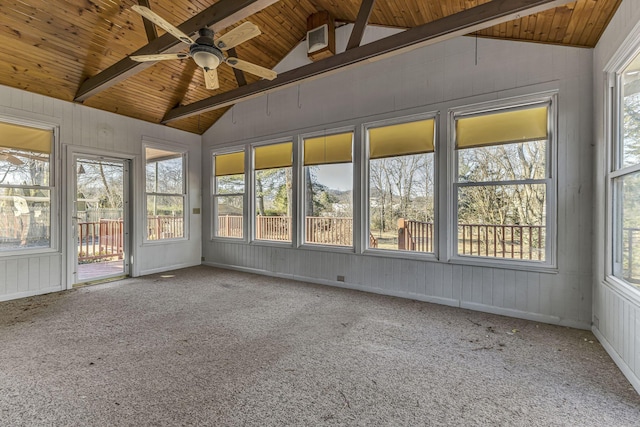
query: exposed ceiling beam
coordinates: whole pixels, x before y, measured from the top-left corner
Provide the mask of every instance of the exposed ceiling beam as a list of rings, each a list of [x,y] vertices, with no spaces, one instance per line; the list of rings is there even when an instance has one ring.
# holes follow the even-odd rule
[[[186,21],[177,27],[186,34],[190,35],[205,27],[210,27],[216,32],[252,15],[277,2],[279,0],[221,0]],[[101,91],[106,89],[153,65],[153,62],[139,63],[126,57],[82,83],[74,99],[76,102],[81,102]],[[132,55],[140,55],[162,53],[173,53],[183,50],[183,44],[170,34],[164,34],[131,54]]]
[[[349,39],[347,45],[346,50],[350,50],[356,47],[360,46],[364,33],[365,29],[374,6],[375,0],[363,0],[360,7],[356,20]]]
[[[188,105],[176,107],[167,113],[161,123],[165,123],[227,106],[302,82],[333,73],[344,68],[393,56],[421,47],[439,42],[532,14],[570,3],[576,0],[494,0],[489,2],[379,40],[280,74],[272,81],[264,80],[204,99]]]
[[[234,67],[232,67],[238,86],[243,86],[247,85],[247,83],[246,78],[243,71]],[[232,57],[237,58],[237,53],[235,49],[236,48],[231,48],[227,50],[228,57]]]
[[[143,18],[143,22],[148,42],[152,41],[158,37],[156,29],[153,23],[145,18]],[[138,3],[140,5],[150,9],[150,5],[148,0],[139,0]]]

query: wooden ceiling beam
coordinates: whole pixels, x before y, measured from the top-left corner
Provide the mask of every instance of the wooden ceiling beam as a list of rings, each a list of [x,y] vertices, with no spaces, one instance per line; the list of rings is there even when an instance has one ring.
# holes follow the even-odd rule
[[[246,77],[245,76],[243,71],[238,69],[234,67],[232,67],[238,86],[243,86],[247,85]],[[227,50],[228,57],[238,58],[237,57],[237,53],[235,49],[236,48],[231,48]]]
[[[147,37],[147,41],[150,42],[158,37],[156,28],[152,22],[147,19],[143,17],[143,22],[145,30]],[[150,5],[148,0],[139,0],[138,3],[139,5],[150,9]]]
[[[178,26],[181,31],[188,35],[194,34],[203,27],[210,27],[216,32],[252,15],[277,2],[279,0],[221,0]],[[74,101],[81,102],[98,93],[153,65],[155,63],[138,63],[126,57],[106,69],[95,76],[91,77],[82,83],[75,96]],[[131,54],[132,55],[140,55],[162,53],[173,53],[183,50],[182,43],[170,34],[164,34]]]
[[[494,0],[483,4],[376,41],[283,73],[273,80],[263,80],[184,106],[177,107],[168,112],[161,123],[165,123],[227,106],[259,96],[264,93],[282,89],[304,81],[313,79],[336,72],[344,68],[393,56],[421,47],[477,31],[495,25],[549,9],[571,3],[576,0]]]
[[[346,50],[350,50],[360,45],[375,2],[375,0],[363,0],[360,7],[356,20],[349,39],[347,45]]]

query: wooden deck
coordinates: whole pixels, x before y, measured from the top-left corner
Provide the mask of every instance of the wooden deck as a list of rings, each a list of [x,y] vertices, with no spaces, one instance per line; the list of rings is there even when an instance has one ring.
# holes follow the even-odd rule
[[[90,281],[97,280],[111,276],[120,275],[124,274],[124,260],[118,260],[114,261],[110,261],[96,262],[78,265],[76,283],[82,283]]]

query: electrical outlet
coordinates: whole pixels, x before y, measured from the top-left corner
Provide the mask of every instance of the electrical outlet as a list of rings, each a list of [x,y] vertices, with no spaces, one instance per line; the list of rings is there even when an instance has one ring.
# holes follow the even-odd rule
[[[337,281],[341,282],[345,282],[345,276],[341,275],[338,275],[337,277]]]

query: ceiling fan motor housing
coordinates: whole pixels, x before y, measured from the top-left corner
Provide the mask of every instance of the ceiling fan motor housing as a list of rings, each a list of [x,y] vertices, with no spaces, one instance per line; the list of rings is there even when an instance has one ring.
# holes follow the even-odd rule
[[[200,36],[190,48],[190,54],[198,66],[206,70],[211,70],[217,68],[220,63],[224,61],[224,56],[220,50],[214,45],[213,38],[214,32],[208,28],[204,28],[199,31]]]

